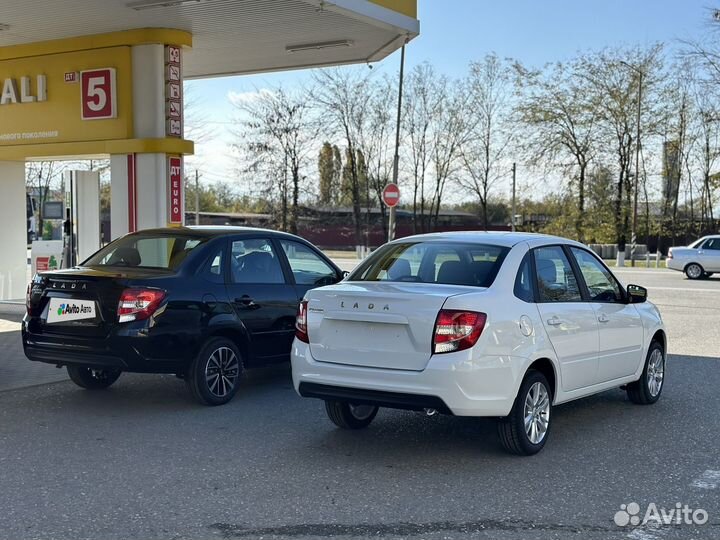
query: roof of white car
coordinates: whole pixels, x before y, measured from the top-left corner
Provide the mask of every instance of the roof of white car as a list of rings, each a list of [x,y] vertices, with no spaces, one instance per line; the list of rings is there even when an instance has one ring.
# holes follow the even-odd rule
[[[484,243],[501,246],[510,247],[522,242],[529,242],[535,245],[547,243],[565,243],[577,245],[582,245],[575,241],[557,236],[544,234],[523,232],[495,231],[456,231],[452,232],[429,233],[410,236],[397,239],[396,242],[410,241],[446,241],[480,243]]]

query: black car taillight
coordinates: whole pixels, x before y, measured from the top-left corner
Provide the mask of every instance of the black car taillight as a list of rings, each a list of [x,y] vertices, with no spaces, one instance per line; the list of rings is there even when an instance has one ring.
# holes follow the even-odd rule
[[[307,324],[307,308],[308,302],[304,300],[299,303],[297,312],[296,321],[296,330],[295,335],[301,342],[309,343],[309,338]]]
[[[477,342],[484,328],[487,318],[485,313],[469,311],[447,310],[441,310],[437,316],[433,341],[433,353],[437,354],[442,353],[455,352],[470,348]]]
[[[127,322],[141,320],[149,318],[159,307],[166,294],[165,291],[154,289],[146,289],[135,288],[124,290],[119,301],[117,313],[118,315],[118,322],[122,323]]]

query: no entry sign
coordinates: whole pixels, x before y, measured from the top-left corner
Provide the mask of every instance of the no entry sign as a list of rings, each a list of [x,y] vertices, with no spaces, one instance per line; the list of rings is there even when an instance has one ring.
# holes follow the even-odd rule
[[[382,198],[385,205],[391,208],[396,206],[399,202],[400,198],[400,191],[398,185],[393,183],[391,183],[386,185],[383,191]]]

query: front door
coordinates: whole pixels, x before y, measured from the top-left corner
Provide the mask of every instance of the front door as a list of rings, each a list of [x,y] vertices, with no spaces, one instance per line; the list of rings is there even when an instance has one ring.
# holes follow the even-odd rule
[[[297,294],[289,278],[285,275],[280,260],[271,240],[263,237],[238,237],[232,239],[228,285],[228,295],[235,311],[246,327],[251,337],[250,351],[253,359],[265,361],[288,359],[294,334],[294,328],[297,305]]]
[[[303,243],[287,239],[279,239],[279,243],[286,257],[293,276],[299,302],[308,290],[318,287],[337,283],[343,278],[336,270],[318,251]]]
[[[720,272],[720,238],[710,238],[704,242],[704,243],[698,251],[699,261],[703,268],[707,272]]]
[[[598,323],[595,313],[589,303],[583,300],[578,280],[564,251],[561,246],[548,246],[534,249],[538,291],[538,309],[545,329],[554,349],[560,365],[563,391],[573,391],[596,383],[598,360]]]
[[[620,284],[606,267],[591,253],[583,249],[572,247],[571,251],[581,273],[593,309],[597,317],[599,330],[598,382],[605,382],[627,376],[635,373],[643,359],[643,347],[644,331],[639,313],[634,305],[626,303]]]

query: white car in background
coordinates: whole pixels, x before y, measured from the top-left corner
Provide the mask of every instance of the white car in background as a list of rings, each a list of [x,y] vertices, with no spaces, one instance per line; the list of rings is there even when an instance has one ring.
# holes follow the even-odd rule
[[[720,272],[720,235],[704,236],[686,247],[673,247],[669,249],[667,263],[667,268],[684,272],[689,279],[695,279],[708,278],[715,272]]]
[[[657,308],[646,300],[646,289],[632,284],[625,289],[598,257],[582,244],[558,237],[520,233],[470,233],[424,234],[397,240],[378,249],[341,283],[308,291],[299,307],[291,360],[295,388],[301,396],[324,399],[329,417],[340,428],[356,429],[368,426],[382,406],[466,416],[499,417],[499,436],[505,448],[514,453],[527,455],[539,452],[547,441],[555,405],[624,385],[632,402],[646,405],[657,401],[663,388],[667,345],[662,319]]]

